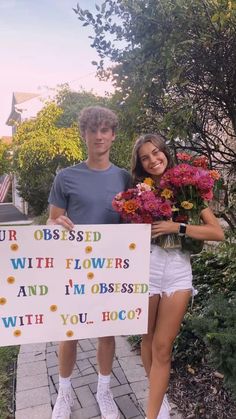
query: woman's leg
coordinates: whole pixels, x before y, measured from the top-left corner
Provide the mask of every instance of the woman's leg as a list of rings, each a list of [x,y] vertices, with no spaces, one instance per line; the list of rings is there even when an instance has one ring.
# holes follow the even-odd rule
[[[160,299],[160,295],[156,295],[149,297],[149,301],[148,322],[148,333],[142,336],[141,349],[141,355],[142,361],[148,378],[150,373],[152,361],[152,346],[153,336],[155,331],[156,325],[156,320],[157,316],[158,306]]]
[[[184,291],[177,291],[168,297],[164,293],[159,303],[155,332],[153,337],[152,352],[152,362],[149,379],[150,384],[150,388],[148,401],[147,414],[147,419],[156,419],[160,409],[164,395],[168,386],[171,362],[171,358],[173,343],[179,331],[182,320],[186,311],[191,294],[191,290]]]

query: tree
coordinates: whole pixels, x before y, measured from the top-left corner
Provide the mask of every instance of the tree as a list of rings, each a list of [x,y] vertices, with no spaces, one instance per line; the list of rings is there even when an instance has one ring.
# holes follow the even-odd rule
[[[59,90],[56,97],[56,103],[63,111],[57,122],[57,127],[71,127],[73,124],[78,122],[78,116],[80,112],[84,107],[93,106],[106,106],[108,102],[108,97],[102,97],[95,95],[92,91],[88,92],[84,90],[74,91],[70,90],[67,84],[64,84]]]
[[[55,175],[60,168],[70,165],[82,159],[82,149],[81,149],[78,129],[75,125],[69,128],[59,128],[55,125],[63,112],[53,101],[44,107],[38,114],[36,118],[24,122],[18,126],[17,131],[13,139],[14,153],[14,166],[18,176],[18,185],[20,196],[28,201],[35,215],[41,214],[47,207],[47,200],[52,182]]]
[[[235,173],[236,149],[235,143],[236,127],[236,0],[105,0],[101,6],[97,6],[97,13],[93,14],[88,10],[84,10],[78,5],[75,11],[79,19],[94,29],[92,47],[96,48],[101,59],[97,66],[100,76],[106,74],[105,59],[109,58],[115,65],[108,72],[115,83],[117,90],[116,95],[117,101],[122,105],[124,113],[129,115],[131,119],[125,121],[135,130],[162,130],[172,142],[175,147],[187,148],[206,155],[213,166],[224,166],[226,175]]]
[[[9,173],[11,165],[11,158],[10,149],[9,145],[5,144],[0,138],[0,176],[4,174]]]

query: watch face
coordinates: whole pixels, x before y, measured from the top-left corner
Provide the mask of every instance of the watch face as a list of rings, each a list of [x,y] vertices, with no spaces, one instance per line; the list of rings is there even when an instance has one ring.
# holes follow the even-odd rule
[[[185,236],[186,230],[186,225],[184,224],[180,224],[179,229],[179,235],[183,236],[184,234]]]

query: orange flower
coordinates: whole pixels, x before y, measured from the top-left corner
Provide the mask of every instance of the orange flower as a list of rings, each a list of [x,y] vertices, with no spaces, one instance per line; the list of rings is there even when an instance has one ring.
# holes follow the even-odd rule
[[[67,337],[72,337],[74,334],[75,333],[71,330],[68,330],[66,333]]]
[[[143,183],[144,183],[152,187],[153,185],[154,187],[155,183],[152,178],[148,177],[149,178],[145,178],[143,181]]]
[[[85,251],[87,253],[91,253],[92,251],[92,246],[86,246]]]
[[[131,250],[135,250],[136,246],[136,244],[134,243],[130,243],[129,248]]]
[[[21,336],[21,331],[18,329],[16,329],[13,334],[14,334],[15,337],[17,337]]]
[[[219,180],[221,176],[219,172],[216,170],[209,170],[209,173],[212,179],[217,180]]]
[[[207,169],[209,160],[208,159],[206,156],[202,155],[203,156],[198,156],[194,158],[193,162],[193,166],[198,167],[200,167],[204,169]]]
[[[91,272],[90,271],[87,275],[87,278],[90,280],[94,278],[94,274]]]
[[[130,213],[134,213],[139,206],[135,200],[131,199],[127,201],[124,204],[124,208],[125,212]]]
[[[180,151],[178,154],[177,152],[177,158],[180,160],[185,161],[189,161],[193,158],[192,157],[190,154],[183,152],[181,153]]]
[[[57,311],[57,305],[54,304],[50,306],[50,310],[53,312]]]

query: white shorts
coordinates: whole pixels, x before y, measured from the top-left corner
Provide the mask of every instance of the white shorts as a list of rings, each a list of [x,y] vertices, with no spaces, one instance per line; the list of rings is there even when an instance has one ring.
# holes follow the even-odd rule
[[[193,289],[192,282],[192,271],[190,259],[190,255],[188,252],[184,252],[179,249],[164,249],[155,244],[151,244],[150,267],[150,276],[149,295],[152,296],[157,294],[161,295],[164,293],[169,296],[176,291],[181,290],[191,290],[194,296],[197,292]]]

